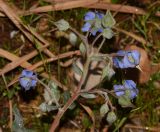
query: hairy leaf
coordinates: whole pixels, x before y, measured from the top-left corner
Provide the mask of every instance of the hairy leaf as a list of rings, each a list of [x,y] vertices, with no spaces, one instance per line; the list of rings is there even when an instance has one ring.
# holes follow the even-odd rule
[[[116,114],[112,111],[107,114],[107,118],[106,119],[109,124],[111,124],[115,122],[117,118]]]
[[[115,20],[109,10],[108,12],[107,10],[106,14],[102,19],[102,25],[107,28],[112,28],[115,24],[116,23]]]
[[[120,96],[118,99],[118,103],[123,107],[132,107],[133,106],[131,102],[129,97],[124,95],[125,96]]]
[[[82,55],[84,56],[86,53],[86,48],[84,44],[82,42],[79,46],[79,49]]]
[[[103,104],[100,108],[100,113],[101,117],[104,117],[107,112],[108,114],[109,108],[107,104],[107,103]]]
[[[17,108],[15,105],[13,109],[14,119],[12,127],[13,131],[14,132],[28,132],[28,131],[24,126],[23,119],[18,108]]]
[[[65,91],[62,95],[64,105],[71,97],[70,92],[69,91]],[[75,108],[76,104],[76,103],[73,102],[70,106],[69,109],[71,110]]]
[[[102,78],[103,80],[106,76],[109,81],[111,78],[115,73],[116,72],[112,69],[114,68],[112,68],[108,65],[103,69],[102,74]]]
[[[95,94],[87,93],[81,93],[81,96],[84,98],[89,99],[93,99],[97,97]]]
[[[65,30],[69,29],[70,26],[68,22],[63,19],[60,20],[54,23],[60,31],[67,31]]]
[[[114,36],[114,32],[109,28],[105,28],[107,29],[104,29],[102,34],[103,36],[104,37],[108,39],[110,39]]]
[[[77,65],[75,62],[72,64],[73,71],[79,75],[82,76],[83,72],[82,71]]]
[[[50,89],[45,88],[44,90],[44,94],[43,94],[45,101],[49,103],[49,104],[56,103],[59,101],[60,97],[60,91],[59,91],[57,86],[54,82],[50,82],[49,85],[49,87]]]
[[[45,102],[43,102],[39,107],[39,109],[43,112],[49,112],[55,110],[59,109],[58,108],[57,106],[49,105]]]
[[[77,37],[72,31],[69,35],[69,40],[72,45],[75,46],[77,42]]]

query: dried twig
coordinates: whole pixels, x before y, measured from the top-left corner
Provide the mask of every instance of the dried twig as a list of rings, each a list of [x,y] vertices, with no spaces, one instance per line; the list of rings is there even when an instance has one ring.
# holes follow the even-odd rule
[[[55,57],[44,60],[39,62],[35,64],[30,67],[28,67],[28,69],[33,70],[39,67],[45,63],[47,63],[55,61],[59,59],[65,58],[71,56],[76,55],[80,55],[80,51],[78,50],[76,51],[72,51],[61,54]]]
[[[128,13],[140,15],[144,15],[147,14],[147,11],[143,10],[143,9],[138,7],[125,5],[117,4],[113,4],[105,2],[100,2],[97,0],[88,1],[84,0],[76,0],[72,1],[66,0],[68,1],[62,0],[60,3],[59,0],[54,0],[56,1],[50,2],[54,5],[50,5],[34,8],[33,10],[33,8],[28,11],[17,11],[17,14],[21,16],[31,15],[32,14],[36,13],[40,13],[52,11],[65,10],[80,7],[90,8],[97,9],[107,10],[116,11],[124,13]],[[160,13],[158,10],[154,15],[160,17]],[[3,13],[3,9],[0,8],[0,12],[1,10]],[[4,18],[4,14],[1,14],[0,16],[3,16]]]
[[[36,45],[37,43],[39,47],[43,46],[43,44],[45,45],[49,45],[49,42],[42,38],[39,34],[34,31],[33,30],[31,27],[24,25],[20,18],[18,17],[14,10],[10,7],[2,0],[0,0],[0,7],[3,11],[10,19],[17,27],[18,28],[22,31],[27,38],[28,38],[34,45],[36,41]],[[44,52],[50,57],[54,57],[54,56],[48,49],[44,49]]]
[[[132,6],[117,4],[113,4],[104,2],[101,2],[87,6],[84,7],[99,9],[107,10],[105,9],[109,10],[121,12],[126,13],[137,14],[141,15],[145,15],[147,12],[140,8]]]
[[[118,4],[113,4],[105,2],[98,2],[95,0],[94,2],[93,0],[89,2],[84,0],[77,0],[74,2],[75,1],[59,2],[54,2],[54,5],[50,5],[41,7],[38,7],[34,9],[32,9],[28,11],[19,11],[18,14],[23,16],[28,15],[35,13],[39,13],[53,11],[63,10],[75,8],[80,7],[90,8],[97,9],[107,10],[116,11],[124,13],[128,13],[140,15],[144,15],[148,12],[140,8],[133,6],[124,5]],[[160,12],[158,11],[155,13],[155,17],[156,16],[160,17]],[[80,1],[80,4],[76,2],[79,1]]]
[[[7,99],[10,101],[8,101],[9,105],[9,118],[10,116],[9,122],[9,126],[11,131],[12,131],[13,117],[12,108],[13,110],[12,104],[12,100],[11,99]],[[8,88],[6,79],[4,75],[2,75],[3,81],[4,81],[7,92],[9,93],[9,89]]]
[[[0,49],[0,55],[5,58],[11,61],[14,61],[20,59],[20,57],[18,57],[15,55],[9,52],[2,49]],[[62,84],[53,76],[50,76],[46,73],[44,72],[40,74],[41,77],[42,75],[42,77],[50,79],[54,81],[58,86],[64,90],[68,90],[68,88]],[[25,61],[21,63],[20,66],[27,69],[27,68],[32,66],[33,65]],[[16,76],[14,80],[13,78],[13,81],[8,84],[8,88],[9,87],[15,83],[16,82],[17,82],[19,76],[17,76],[17,78]]]
[[[144,126],[140,126],[128,124],[126,125],[125,125],[122,131],[125,132],[126,127],[128,129],[138,130],[136,131],[141,130],[150,131],[155,132],[159,132],[160,128],[158,127],[152,127]]]
[[[20,12],[21,15],[29,15],[35,13],[47,12],[52,11],[64,10],[69,9],[80,7],[86,6],[92,4],[96,3],[99,1],[97,0],[92,0],[88,1],[84,0],[73,0],[65,2],[60,2],[54,3],[51,5],[44,6],[29,10],[28,10],[24,12]]]
[[[132,37],[134,39],[143,44],[147,44],[147,41],[143,38],[137,35],[122,29],[117,27],[113,28],[119,32],[121,32],[127,35],[128,36]]]
[[[34,50],[36,51],[32,51],[30,54],[24,55],[24,56],[20,58],[15,60],[16,61],[13,61],[5,66],[2,70],[1,68],[0,75],[1,75],[6,73],[12,70],[24,62],[29,60],[34,57],[34,56],[38,54],[38,51]],[[5,56],[7,59],[7,56],[3,53],[7,53],[3,51],[5,50],[1,49],[0,48],[1,54],[0,52],[0,56]],[[46,47],[47,47],[47,45],[42,47],[39,49],[41,51],[42,50]]]

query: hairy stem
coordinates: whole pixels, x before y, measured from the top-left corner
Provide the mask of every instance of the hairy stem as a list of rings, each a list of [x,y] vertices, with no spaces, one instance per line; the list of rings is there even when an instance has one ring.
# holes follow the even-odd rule
[[[98,48],[98,54],[103,45],[106,39],[103,37],[103,39],[101,43]]]
[[[84,69],[83,74],[79,83],[77,89],[73,95],[72,96],[63,107],[64,108],[59,109],[59,110],[51,126],[50,131],[50,132],[54,132],[58,126],[60,122],[60,120],[63,115],[74,101],[78,98],[82,87],[85,81],[87,76],[90,63],[90,57],[88,57],[84,66]]]
[[[45,88],[48,92],[51,98],[52,96],[57,107],[59,107],[60,106],[56,98],[51,92],[51,89],[47,86],[49,85],[47,85],[37,78],[37,81],[45,87]]]
[[[102,33],[100,33],[94,40],[91,45],[92,45],[92,48],[94,46],[97,41],[102,35]]]
[[[88,35],[85,36],[81,34],[75,29],[71,27],[70,28],[71,32],[72,31],[81,39],[85,46],[87,53],[86,51],[88,57],[89,51],[88,53],[89,49],[89,46],[88,41],[86,37]]]

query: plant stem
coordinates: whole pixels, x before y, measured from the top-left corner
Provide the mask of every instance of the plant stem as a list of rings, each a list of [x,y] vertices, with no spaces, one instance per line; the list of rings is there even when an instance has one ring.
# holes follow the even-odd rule
[[[102,33],[100,33],[94,40],[91,45],[92,45],[92,48],[94,46],[96,42],[102,35]]]
[[[70,28],[71,32],[72,31],[81,39],[85,46],[87,51],[87,55],[88,54],[89,48],[88,41],[86,37],[87,36],[85,36],[81,34],[75,29],[71,27]]]
[[[103,39],[101,43],[98,48],[98,54],[103,45],[106,39],[103,37]]]
[[[54,132],[58,126],[61,118],[63,115],[74,101],[78,98],[83,84],[84,84],[85,81],[87,76],[90,63],[90,58],[88,57],[84,66],[84,69],[83,74],[79,83],[77,89],[73,95],[67,102],[63,107],[64,108],[59,109],[59,110],[51,126],[50,131],[50,132]]]
[[[12,111],[13,111],[12,103],[12,99],[8,99],[9,101],[8,100],[9,106],[9,126],[11,131],[12,131],[13,119],[13,115]],[[7,86],[7,82],[5,77],[3,73],[2,75],[3,81],[4,81],[7,92],[9,93],[9,90]]]
[[[59,107],[60,106],[57,100],[53,94],[52,95],[51,90],[45,83],[44,84],[41,80],[37,79],[38,82],[44,86],[50,95],[52,98],[53,96],[53,99],[57,107]]]

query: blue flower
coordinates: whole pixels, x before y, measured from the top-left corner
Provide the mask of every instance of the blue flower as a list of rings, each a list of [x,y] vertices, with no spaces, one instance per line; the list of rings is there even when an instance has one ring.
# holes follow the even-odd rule
[[[91,24],[87,22],[88,23],[85,23],[81,30],[83,31],[81,32],[85,32],[89,31],[90,27],[91,29]]]
[[[137,95],[139,91],[138,90],[136,87],[136,85],[134,81],[130,80],[125,80],[123,84],[124,85],[114,85],[113,88],[114,86],[114,91],[115,93],[118,97],[126,95],[129,96],[130,99],[134,99]]]
[[[90,30],[90,29],[92,26],[91,33],[94,37],[95,36],[97,32],[102,32],[103,31],[101,27],[101,22],[98,21],[101,20],[104,16],[104,14],[97,12],[93,12],[89,11],[91,12],[87,12],[85,15],[84,19],[86,22],[83,26],[81,30],[83,31],[81,32],[86,32]],[[97,23],[98,24],[98,28],[91,24],[96,24]]]
[[[104,14],[96,12],[96,15],[98,19],[102,19],[104,16]]]
[[[28,70],[24,69],[26,70],[23,70],[19,79],[20,84],[22,87],[23,88],[26,90],[30,90],[29,89],[36,86],[37,80],[37,74],[32,71]]]
[[[116,85],[112,86],[114,87],[115,94],[118,96],[121,96],[125,94],[124,86],[122,85]]]
[[[117,52],[117,56],[115,57],[113,57],[113,63],[116,68],[123,68],[121,69],[126,68],[132,68],[137,66],[138,64],[139,66],[140,58],[140,54],[137,50],[127,51],[125,51],[121,50]]]
[[[95,15],[96,16],[94,12],[93,12],[90,11],[86,13],[84,19],[86,21],[87,21],[95,19]]]
[[[132,99],[136,97],[139,91],[138,90],[136,87],[136,85],[134,81],[130,80],[125,80],[123,86],[124,84],[125,89],[128,89],[129,91],[129,95],[131,100]]]

